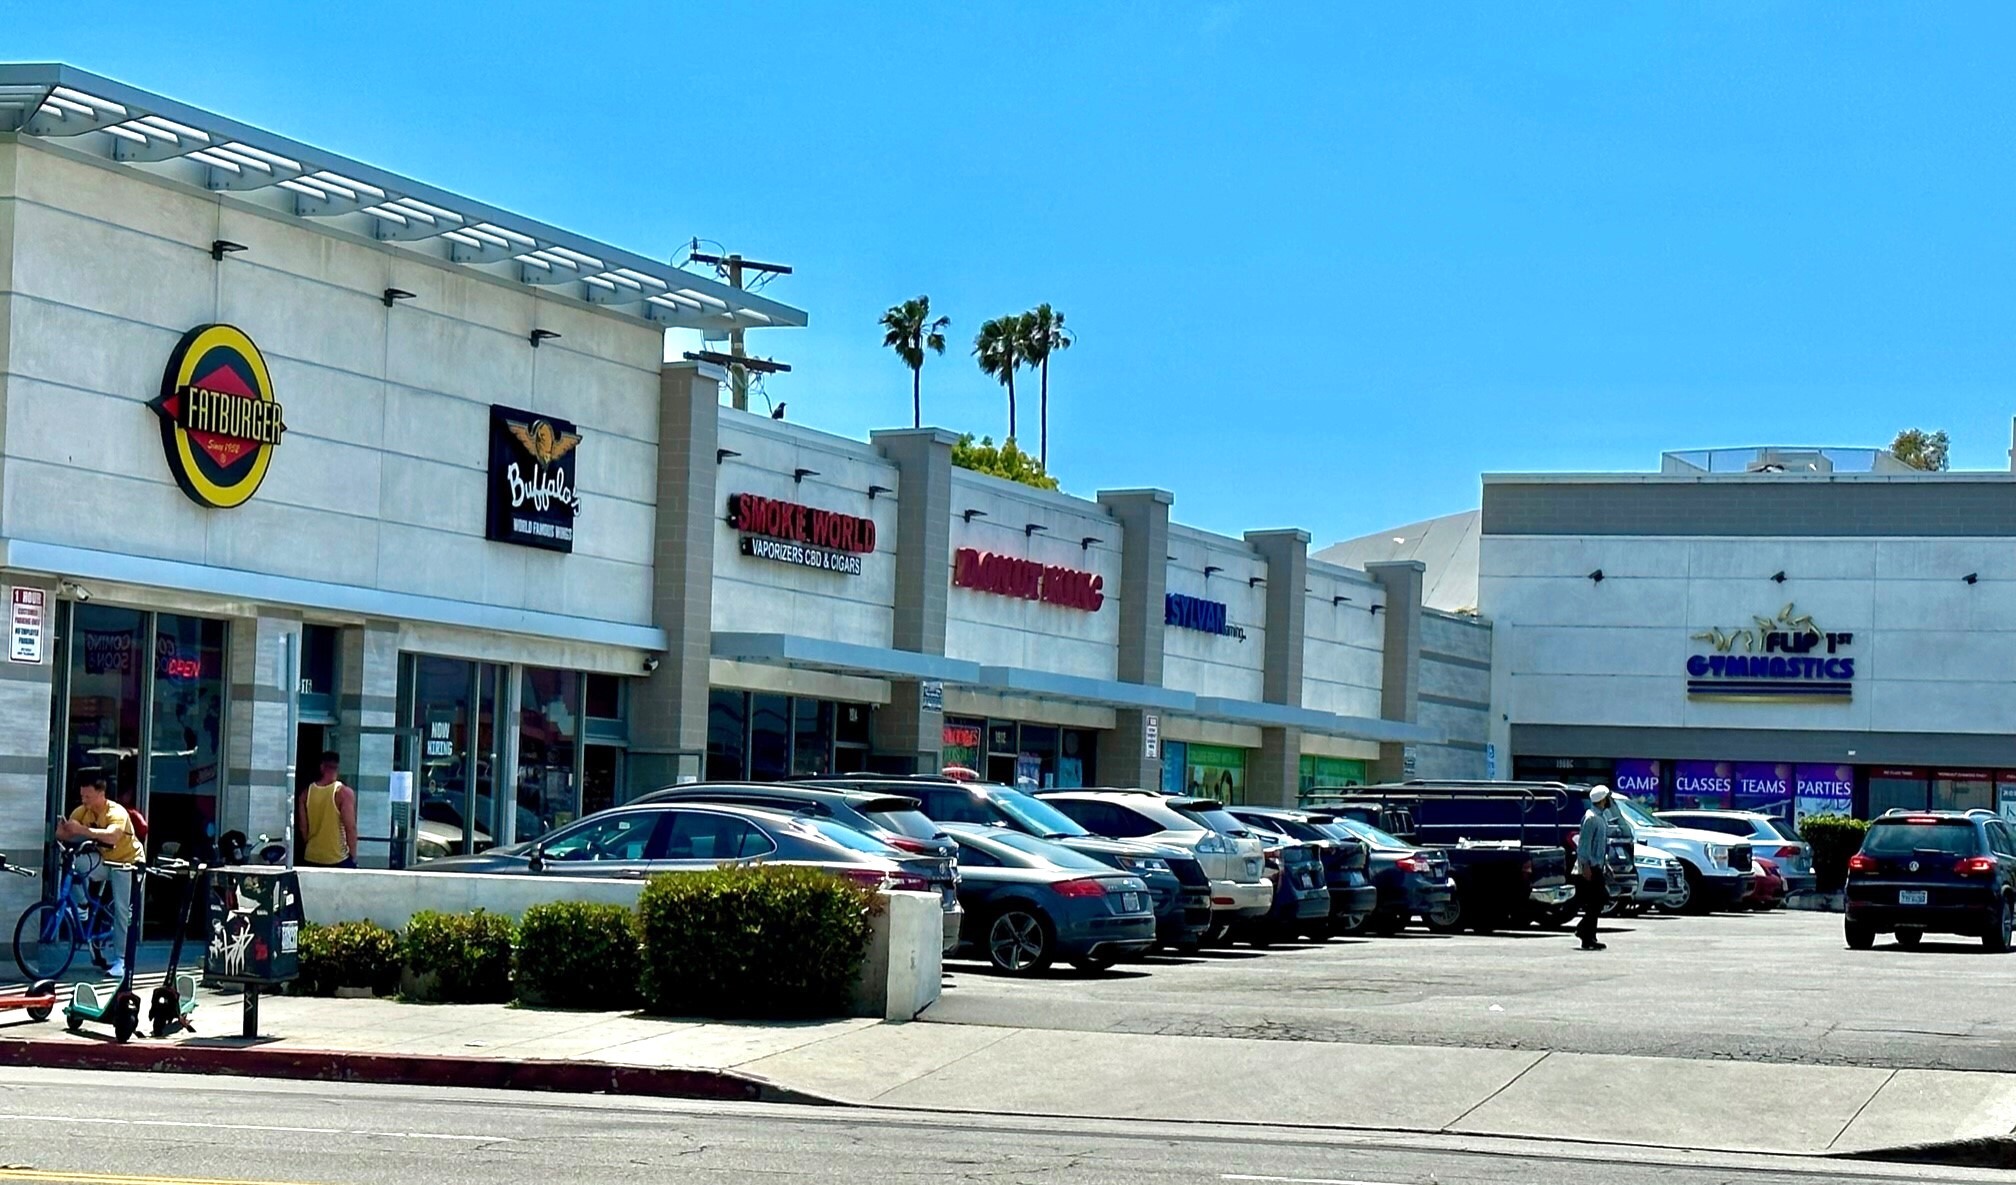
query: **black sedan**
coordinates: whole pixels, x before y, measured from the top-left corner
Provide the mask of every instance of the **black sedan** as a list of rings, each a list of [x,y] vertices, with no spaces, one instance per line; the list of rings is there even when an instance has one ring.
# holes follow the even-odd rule
[[[1155,940],[1156,920],[1145,881],[1054,843],[997,827],[949,823],[947,829],[960,844],[960,898],[966,914],[964,944],[1005,974],[1036,974],[1061,958],[1086,971],[1104,970],[1119,959],[1146,950]]]
[[[1396,934],[1416,918],[1445,925],[1457,916],[1456,888],[1446,857],[1438,850],[1415,847],[1380,829],[1346,815],[1339,815],[1331,826],[1342,827],[1367,845],[1370,876],[1377,890],[1377,908],[1362,927],[1378,934]]]
[[[1237,806],[1227,808],[1232,814],[1253,827],[1314,844],[1320,856],[1331,901],[1331,911],[1326,925],[1312,936],[1349,932],[1358,928],[1377,909],[1378,891],[1370,876],[1367,844],[1327,814],[1284,808]]]

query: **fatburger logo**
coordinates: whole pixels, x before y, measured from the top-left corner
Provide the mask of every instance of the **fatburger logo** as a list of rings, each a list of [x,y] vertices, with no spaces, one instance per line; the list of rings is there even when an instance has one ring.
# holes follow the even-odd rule
[[[230,325],[205,325],[187,332],[172,352],[165,370],[161,394],[151,405],[160,417],[164,450],[170,468],[184,493],[203,506],[222,509],[239,506],[251,498],[262,482],[285,431],[282,406],[274,397],[270,374],[258,349],[242,331]]]

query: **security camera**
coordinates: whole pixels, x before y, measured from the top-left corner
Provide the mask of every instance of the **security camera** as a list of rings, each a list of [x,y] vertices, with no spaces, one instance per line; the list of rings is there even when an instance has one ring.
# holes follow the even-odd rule
[[[92,596],[88,589],[74,582],[65,581],[60,584],[59,591],[80,603],[90,601]]]
[[[647,674],[655,672],[661,664],[661,659],[654,655],[647,655],[642,662],[642,669]]]

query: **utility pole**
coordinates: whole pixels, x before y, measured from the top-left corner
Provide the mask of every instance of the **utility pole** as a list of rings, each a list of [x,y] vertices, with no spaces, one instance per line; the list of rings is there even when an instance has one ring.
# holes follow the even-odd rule
[[[690,261],[709,264],[726,270],[728,283],[736,290],[744,290],[744,269],[774,275],[790,275],[793,269],[787,265],[748,260],[738,253],[715,255],[694,251],[689,254]],[[731,405],[738,410],[748,411],[749,365],[735,360],[730,367]],[[736,360],[747,358],[743,329],[738,323],[729,332],[729,358]]]

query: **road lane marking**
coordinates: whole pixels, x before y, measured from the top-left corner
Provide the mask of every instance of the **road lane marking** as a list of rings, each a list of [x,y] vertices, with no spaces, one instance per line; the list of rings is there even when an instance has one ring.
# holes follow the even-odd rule
[[[188,1178],[139,1175],[71,1172],[17,1167],[0,1167],[0,1181],[37,1182],[53,1185],[304,1185],[297,1182],[278,1182],[237,1179]]]
[[[94,1116],[18,1114],[0,1113],[0,1122],[89,1124],[107,1126],[171,1128],[287,1134],[309,1134],[482,1143],[515,1142],[512,1137],[442,1133],[382,1131],[377,1130],[165,1120],[137,1120]]]
[[[1267,1183],[1271,1185],[1405,1185],[1405,1183],[1372,1181],[1355,1179],[1338,1179],[1236,1174],[1221,1174],[1220,1180],[1231,1182]]]

